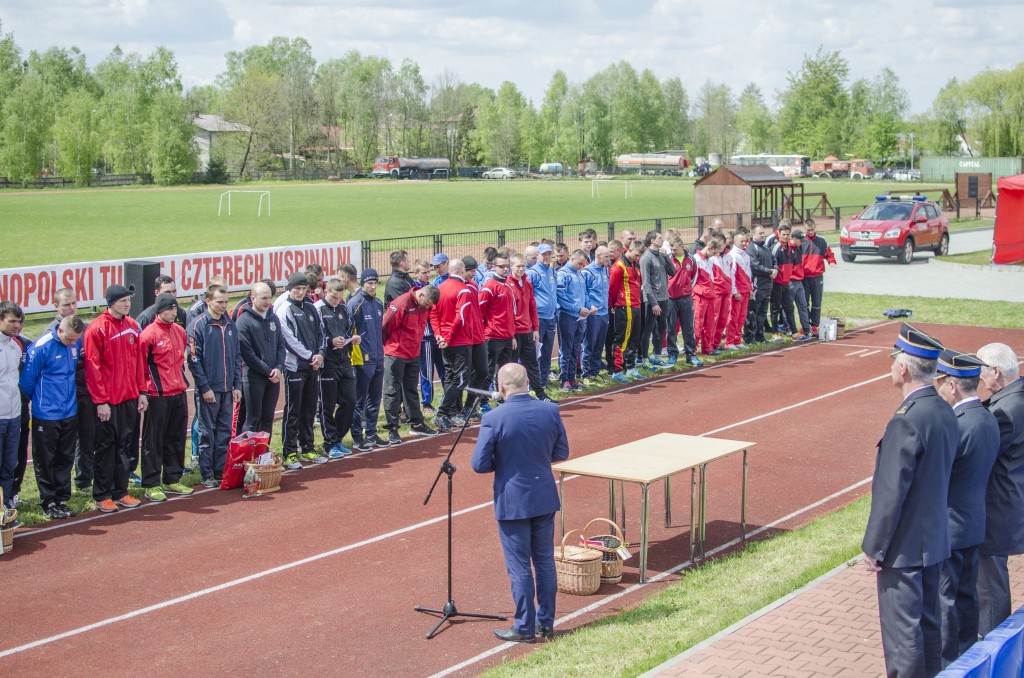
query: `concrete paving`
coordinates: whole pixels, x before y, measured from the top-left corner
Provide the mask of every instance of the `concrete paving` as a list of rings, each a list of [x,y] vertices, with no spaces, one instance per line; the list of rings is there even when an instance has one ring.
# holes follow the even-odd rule
[[[1024,302],[1024,267],[980,267],[937,262],[931,252],[917,253],[910,265],[899,265],[896,260],[877,257],[859,257],[855,263],[842,262],[837,245],[833,250],[836,255],[838,267],[825,269],[825,289],[845,293],[968,299]],[[971,231],[951,232],[950,253],[955,254],[974,252],[992,248],[993,228]]]

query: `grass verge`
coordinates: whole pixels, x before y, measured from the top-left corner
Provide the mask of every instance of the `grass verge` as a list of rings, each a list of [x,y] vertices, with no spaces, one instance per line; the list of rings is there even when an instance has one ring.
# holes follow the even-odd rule
[[[789,532],[781,532],[686,572],[682,579],[665,591],[644,601],[640,606],[599,621],[561,637],[517,661],[506,662],[484,674],[490,678],[505,676],[636,676],[656,666],[858,555],[870,504],[869,497],[862,497],[851,505],[816,520],[805,527]]]
[[[875,295],[865,295],[828,292],[826,287],[822,305],[824,314],[835,308],[848,318],[886,320],[881,311],[896,308],[905,308],[913,311],[912,322],[940,323],[1001,328],[1016,328],[1020,326],[1020,303],[960,299]]]

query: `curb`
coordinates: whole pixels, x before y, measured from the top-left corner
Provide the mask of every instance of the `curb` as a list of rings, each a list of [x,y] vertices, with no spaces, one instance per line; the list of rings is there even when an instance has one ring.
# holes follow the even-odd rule
[[[663,671],[680,663],[740,629],[782,606],[796,597],[854,566],[863,559],[863,553],[829,571],[786,595],[769,604],[674,657],[644,673],[638,678],[653,678]]]
[[[956,270],[982,271],[987,272],[1011,274],[1019,274],[1024,273],[1024,266],[1004,265],[999,265],[993,264],[989,265],[967,264],[943,261],[939,258],[933,257],[929,263]]]

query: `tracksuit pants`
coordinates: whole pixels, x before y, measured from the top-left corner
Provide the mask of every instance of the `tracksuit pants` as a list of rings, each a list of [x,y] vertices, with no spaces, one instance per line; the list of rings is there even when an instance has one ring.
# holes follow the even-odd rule
[[[485,388],[487,378],[487,350],[483,343],[474,345],[450,346],[441,350],[445,361],[446,377],[444,388],[444,397],[437,414],[448,417],[462,414],[464,387]],[[474,402],[475,397],[468,400]]]
[[[582,319],[578,316],[560,312],[558,316],[558,330],[559,352],[558,358],[559,370],[559,380],[561,384],[570,383],[575,384],[577,376],[577,369],[582,351],[582,347],[586,331],[587,318]]]
[[[186,391],[175,395],[149,397],[143,425],[141,454],[142,486],[148,488],[179,482],[183,473],[186,437],[188,423],[187,400]]]
[[[728,326],[731,318],[732,299],[732,292],[716,297],[717,309],[717,317],[713,337],[713,341],[717,342],[716,347],[721,346]]]
[[[281,382],[273,383],[266,377],[247,369],[243,374],[243,401],[246,402],[245,419],[241,428],[242,432],[264,432],[272,434],[275,414],[281,387]]]
[[[615,341],[613,363],[615,373],[635,368],[640,335],[640,307],[614,307]]]
[[[23,399],[22,412],[20,419],[20,433],[17,448],[17,458],[13,481],[13,487],[10,495],[5,491],[5,497],[19,495],[27,469],[28,459],[28,451],[30,436],[30,426],[31,418],[29,413],[28,402]]]
[[[500,367],[508,363],[515,362],[516,356],[516,352],[512,347],[513,338],[503,339],[495,339],[485,339],[488,358],[488,384],[485,388],[489,388],[493,384],[496,391],[496,375]]]
[[[321,431],[324,442],[324,451],[329,452],[331,448],[342,442],[344,435],[351,430],[357,399],[357,392],[355,368],[349,366],[322,368],[319,380],[320,397],[319,402]]]
[[[355,443],[361,442],[365,437],[377,435],[378,420],[381,406],[384,378],[384,362],[375,362],[355,367],[356,373],[356,401],[351,430],[351,434]]]
[[[743,331],[747,316],[747,312],[750,296],[750,292],[742,293],[740,299],[731,298],[731,306],[730,317],[726,332],[726,345],[737,345],[743,343]]]
[[[387,429],[398,431],[403,400],[411,425],[423,424],[423,416],[417,391],[420,361],[419,357],[411,358],[401,358],[385,354],[383,366],[384,376],[383,399]]]
[[[582,372],[582,377],[597,377],[601,370],[606,368],[603,358],[609,322],[609,314],[589,316],[586,321],[585,335],[583,349],[581,356]]]
[[[767,324],[768,305],[772,289],[770,284],[759,287],[755,287],[752,291],[748,309],[746,325],[744,332],[744,343],[765,342],[764,330]]]
[[[541,379],[537,356],[537,351],[532,332],[524,332],[515,335],[517,346],[515,352],[517,361],[524,366],[527,372],[530,388],[539,398],[544,396],[546,383]]]
[[[678,357],[680,352],[677,340],[677,326],[682,333],[684,354],[688,358],[696,353],[696,344],[694,332],[694,309],[692,296],[685,296],[677,299],[669,299],[667,306],[666,332],[667,336],[667,349],[668,355]]]
[[[75,453],[75,483],[78,488],[85,488],[92,484],[94,473],[94,454],[96,430],[96,407],[88,393],[77,395],[78,434]]]
[[[199,411],[199,438],[198,447],[200,470],[203,480],[213,478],[218,480],[222,477],[232,432],[234,405],[231,391],[213,391],[214,403],[208,403],[200,396]]]
[[[718,341],[714,336],[717,325],[718,297],[694,295],[694,330],[696,339],[705,355],[709,354],[717,348]]]
[[[39,494],[40,505],[44,508],[55,502],[60,503],[68,501],[71,496],[71,477],[74,459],[75,444],[77,437],[77,415],[60,420],[43,420],[33,417],[32,426],[32,458]]]
[[[820,324],[821,309],[823,294],[823,276],[817,276],[815,277],[805,277],[802,281],[809,309],[809,319],[813,330],[816,331]]]
[[[773,283],[771,298],[771,328],[773,332],[781,332],[784,322],[788,332],[796,332],[796,324],[793,311],[793,298],[789,284]]]
[[[557,578],[554,560],[554,513],[518,520],[498,520],[498,529],[510,582],[515,609],[513,628],[517,633],[532,636],[539,626],[554,627],[557,586]]]
[[[298,452],[310,452],[314,450],[314,440],[313,423],[317,408],[319,389],[318,383],[319,375],[308,363],[300,363],[295,371],[286,370],[286,396],[282,446],[285,456]]]
[[[551,361],[553,353],[553,348],[556,332],[557,322],[556,318],[547,319],[539,318],[539,337],[537,342],[538,352],[538,362],[541,380],[543,383],[547,383],[551,368]]]
[[[131,439],[134,432],[134,423],[138,416],[138,399],[132,399],[115,405],[110,405],[110,417],[106,423],[97,419],[94,464],[93,498],[97,502],[108,499],[119,500],[128,494],[131,452]]]
[[[800,324],[800,328],[805,335],[811,332],[811,324],[808,311],[808,306],[805,289],[802,280],[798,280],[790,282],[790,293],[795,303]]]
[[[13,490],[18,458],[18,448],[21,435],[21,416],[8,419],[0,419],[0,488],[2,488],[3,500],[7,507],[13,507],[13,498],[15,494]]]
[[[644,308],[645,312],[641,333],[641,337],[639,353],[642,358],[661,355],[662,342],[666,332],[667,322],[667,312],[668,300],[658,302],[661,311],[660,315],[655,316],[651,308],[645,304]]]
[[[435,371],[443,389],[445,371],[444,362],[434,336],[430,335],[423,338],[421,342],[421,348],[419,361],[420,377],[420,388],[421,402],[424,407],[431,405],[433,400],[433,378]]]
[[[614,309],[610,308],[608,315],[608,324],[605,341],[605,363],[609,372],[614,372],[615,356],[615,350],[616,326]]]

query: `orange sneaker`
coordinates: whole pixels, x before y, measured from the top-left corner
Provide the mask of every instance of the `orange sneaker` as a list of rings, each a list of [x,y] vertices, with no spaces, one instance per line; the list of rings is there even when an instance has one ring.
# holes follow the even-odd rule
[[[127,508],[133,508],[139,506],[142,502],[128,494],[125,494],[121,499],[116,500],[116,504],[122,507]]]
[[[113,500],[109,499],[105,499],[97,503],[97,507],[101,513],[111,513],[116,512],[119,510],[117,506]]]

